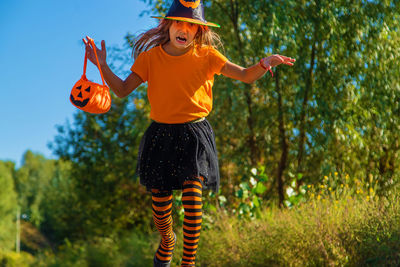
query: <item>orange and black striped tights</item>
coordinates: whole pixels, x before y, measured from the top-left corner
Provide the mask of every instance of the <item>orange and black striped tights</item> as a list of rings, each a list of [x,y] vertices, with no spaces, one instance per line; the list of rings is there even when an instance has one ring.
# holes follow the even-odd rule
[[[182,199],[184,210],[183,237],[183,252],[181,266],[195,266],[195,260],[201,228],[202,218],[202,185],[199,179],[204,180],[200,176],[197,180],[187,181],[183,184],[183,188]],[[161,242],[156,254],[157,259],[161,262],[168,262],[171,260],[176,238],[172,229],[172,223],[173,223],[171,214],[172,206],[172,191],[161,191],[157,189],[152,189],[152,198],[153,218],[156,226],[161,235]]]

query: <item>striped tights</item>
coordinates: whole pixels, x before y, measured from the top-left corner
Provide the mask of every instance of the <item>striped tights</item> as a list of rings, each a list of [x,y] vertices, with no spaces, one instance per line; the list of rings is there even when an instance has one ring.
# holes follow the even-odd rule
[[[200,177],[196,180],[190,181],[186,181],[183,185],[182,201],[184,209],[183,238],[183,253],[181,267],[195,266],[195,260],[201,228],[202,218],[202,186],[201,182],[204,178]],[[172,204],[172,191],[161,191],[157,189],[152,189],[152,198],[153,218],[156,226],[161,235],[161,242],[156,254],[158,261],[166,263],[172,260],[172,252],[174,248],[176,239],[172,228],[172,223],[173,223],[171,214]]]

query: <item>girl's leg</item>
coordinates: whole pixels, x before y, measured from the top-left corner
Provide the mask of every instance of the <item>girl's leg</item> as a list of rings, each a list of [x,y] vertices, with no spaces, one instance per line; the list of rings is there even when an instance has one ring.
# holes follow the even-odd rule
[[[155,255],[156,259],[161,263],[167,263],[171,261],[173,251],[175,243],[175,234],[173,233],[172,226],[173,221],[171,216],[172,204],[172,191],[161,191],[157,189],[152,189],[152,201],[153,219],[156,226],[161,235],[161,242],[159,247]]]
[[[183,188],[182,200],[184,208],[184,226],[183,224],[184,241],[183,254],[181,266],[195,266],[195,260],[200,234],[202,219],[202,185],[200,181],[204,179],[200,176],[197,181],[185,181]]]

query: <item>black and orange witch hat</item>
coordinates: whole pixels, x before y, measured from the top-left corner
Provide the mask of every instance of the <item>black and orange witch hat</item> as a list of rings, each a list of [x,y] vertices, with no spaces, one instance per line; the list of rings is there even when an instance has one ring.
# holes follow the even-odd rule
[[[204,9],[203,5],[202,0],[174,0],[166,16],[162,17],[152,16],[154,18],[175,20],[188,22],[207,26],[216,27],[220,27],[220,25],[211,22],[207,22],[204,17]]]

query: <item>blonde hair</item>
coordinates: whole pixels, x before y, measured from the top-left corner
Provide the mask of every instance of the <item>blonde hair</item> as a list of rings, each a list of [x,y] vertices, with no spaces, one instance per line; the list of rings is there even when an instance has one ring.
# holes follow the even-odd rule
[[[141,52],[147,51],[156,46],[166,44],[170,40],[169,35],[169,29],[173,21],[168,19],[162,19],[157,27],[151,29],[141,34],[137,37],[137,41],[134,43],[133,48],[132,54],[135,60]],[[194,38],[194,47],[210,46],[216,48],[223,47],[221,40],[218,34],[214,32],[207,26],[199,25],[198,30]]]

